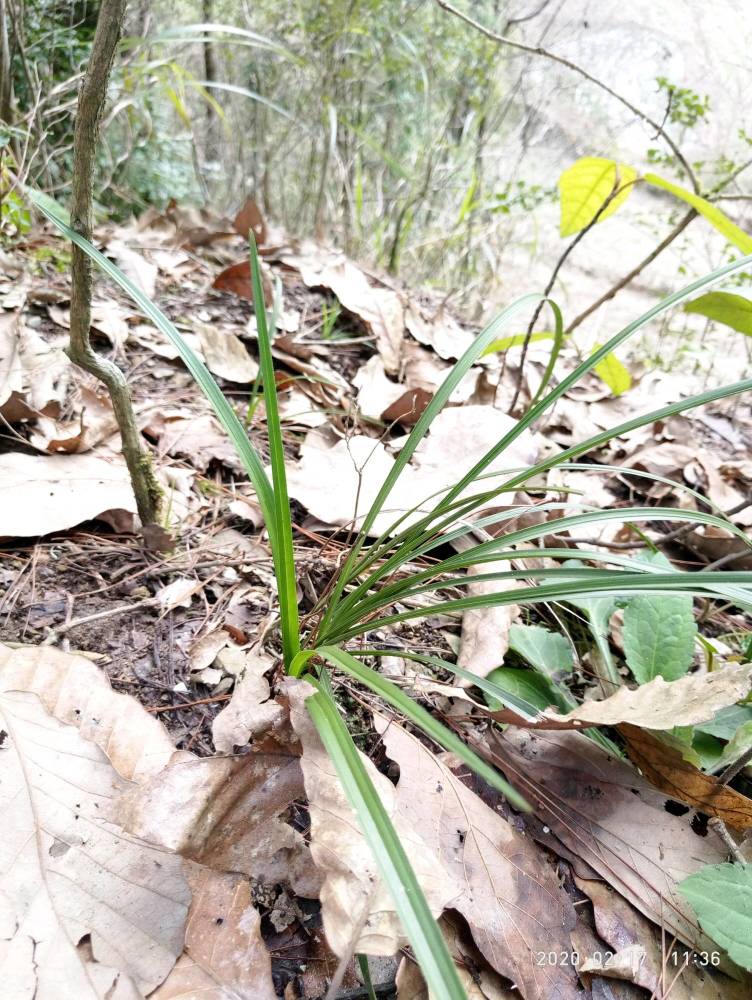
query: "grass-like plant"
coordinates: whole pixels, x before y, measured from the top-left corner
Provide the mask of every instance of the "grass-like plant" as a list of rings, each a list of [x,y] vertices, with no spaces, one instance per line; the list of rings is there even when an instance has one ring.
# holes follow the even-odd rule
[[[752,591],[752,572],[681,572],[629,557],[557,547],[543,550],[548,557],[570,560],[565,568],[538,570],[515,567],[514,562],[541,556],[541,540],[577,527],[605,522],[683,521],[725,528],[750,543],[723,515],[666,508],[629,507],[601,510],[573,500],[537,503],[534,510],[551,515],[545,523],[504,533],[503,524],[518,517],[526,507],[486,514],[498,497],[537,482],[542,474],[557,467],[596,469],[573,461],[611,439],[645,425],[752,388],[751,377],[635,417],[525,469],[489,473],[489,465],[585,374],[651,320],[728,276],[750,266],[752,255],[727,265],[668,296],[614,336],[530,407],[520,421],[450,488],[419,503],[374,538],[374,523],[386,509],[394,485],[458,383],[478,358],[495,343],[511,318],[541,301],[540,295],[524,295],[492,321],[454,366],[409,435],[358,530],[345,559],[301,629],[296,593],[296,571],[281,425],[278,410],[272,353],[273,332],[267,324],[256,245],[250,236],[250,258],[270,456],[271,480],[240,419],[210,374],[166,316],[108,259],[68,226],[48,199],[30,194],[39,209],[127,293],[148,319],[172,342],[229,435],[257,493],[269,538],[278,588],[283,656],[286,672],[309,682],[316,690],[306,704],[371,849],[432,995],[439,1000],[457,1000],[465,996],[452,960],[393,825],[372,784],[331,692],[330,671],[340,671],[372,691],[438,745],[452,752],[521,810],[528,805],[500,774],[412,698],[363,661],[394,651],[358,647],[352,641],[375,629],[441,612],[458,613],[481,607],[634,595],[689,594],[749,605]],[[494,682],[467,673],[449,661],[408,652],[407,657],[468,679],[484,693],[531,719],[537,708]],[[468,549],[430,561],[424,558],[457,538],[477,539]],[[460,596],[469,580],[498,582],[498,591],[477,596]],[[467,575],[468,568],[506,561],[510,569]],[[558,308],[550,302],[559,343],[563,324]],[[443,591],[443,600],[415,603],[412,598]],[[510,581],[523,581],[526,585],[509,588]]]

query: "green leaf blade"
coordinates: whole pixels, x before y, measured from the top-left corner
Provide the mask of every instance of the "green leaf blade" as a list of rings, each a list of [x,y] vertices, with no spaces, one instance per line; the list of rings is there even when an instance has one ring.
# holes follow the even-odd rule
[[[752,253],[752,237],[735,224],[718,207],[699,195],[693,193],[655,174],[649,173],[644,176],[645,181],[655,187],[665,190],[692,207],[710,223],[727,241],[735,246],[745,255]]]
[[[678,889],[694,910],[704,931],[728,952],[729,956],[740,966],[752,972],[752,865],[726,863],[707,866],[679,883]]]
[[[466,996],[440,930],[433,916],[397,833],[331,697],[320,687],[316,694],[307,699],[306,706],[341,782],[347,798],[357,817],[362,831],[392,897],[395,907],[432,995],[439,1000],[466,1000]]]

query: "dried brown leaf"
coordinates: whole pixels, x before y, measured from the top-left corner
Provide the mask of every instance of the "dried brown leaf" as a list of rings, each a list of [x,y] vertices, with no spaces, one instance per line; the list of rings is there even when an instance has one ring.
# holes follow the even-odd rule
[[[19,453],[0,454],[0,476],[6,496],[0,515],[0,537],[30,537],[67,529],[114,509],[136,513],[136,506],[125,462],[118,456],[102,457],[96,454],[36,456]]]
[[[323,878],[320,895],[325,934],[332,949],[340,958],[356,952],[373,955],[393,955],[406,941],[388,891],[383,882],[332,764],[305,707],[305,701],[315,690],[304,682],[287,679],[285,690],[290,699],[292,724],[303,746],[302,766],[311,819],[311,854]],[[438,917],[459,890],[435,853],[422,839],[421,831],[399,814],[396,789],[365,755],[361,755],[365,766],[414,866],[432,912]]]
[[[750,982],[737,982],[709,965],[705,968],[691,961],[683,969],[668,993],[669,986],[685,963],[686,947],[680,944],[673,951],[674,958],[668,958],[664,965],[664,953],[670,952],[671,939],[667,938],[662,944],[660,931],[620,895],[602,881],[575,877],[576,884],[592,901],[597,933],[617,954],[635,946],[642,947],[644,958],[632,977],[633,982],[659,997],[666,995],[672,1000],[744,1000],[749,994]],[[602,953],[607,950],[602,948],[581,952],[582,957],[587,957],[597,950]]]
[[[231,874],[220,874],[198,866],[187,865],[187,873],[192,899],[185,930],[185,950],[165,982],[151,995],[150,1000],[194,1000],[199,996],[204,1000],[276,1000],[271,975],[270,957],[261,935],[261,917],[251,901],[250,885],[247,879]]]
[[[203,323],[195,323],[194,328],[199,338],[207,366],[212,373],[228,381],[245,384],[253,381],[258,373],[258,364],[251,356],[238,336],[220,326]]]
[[[726,785],[721,784],[717,778],[703,773],[685,759],[679,750],[662,741],[651,733],[632,725],[623,724],[619,728],[626,741],[630,757],[650,782],[670,797],[694,807],[709,815],[718,816],[726,823],[740,830],[752,828],[752,800]]]
[[[570,965],[538,966],[533,955],[543,941],[546,948],[557,952],[569,950],[569,930],[575,923],[575,913],[553,870],[533,842],[519,833],[458,779],[448,765],[452,758],[436,755],[398,725],[375,714],[375,727],[382,734],[387,755],[401,766],[396,796],[396,818],[420,833],[426,849],[439,858],[439,863],[457,888],[450,907],[462,914],[480,951],[495,971],[513,981],[526,1000],[577,997],[576,976]]]
[[[541,728],[546,728],[546,723],[551,723],[551,728],[574,728],[589,725],[615,725],[627,723],[648,729],[667,730],[708,721],[720,710],[744,699],[752,687],[752,664],[737,664],[724,667],[711,673],[694,673],[670,682],[660,676],[636,688],[621,687],[612,695],[601,701],[587,701],[567,714],[562,715],[554,709],[549,709],[541,714]]]
[[[696,950],[713,950],[713,945],[700,929],[694,913],[676,888],[679,881],[706,865],[726,860],[721,842],[695,834],[687,818],[666,811],[666,798],[634,770],[627,762],[615,759],[582,734],[567,732],[542,733],[509,729],[503,735],[489,734],[490,758],[502,768],[507,777],[535,807],[536,814],[571,853],[586,863],[645,915]]]
[[[80,731],[48,714],[37,695],[25,691],[0,693],[0,726],[7,736],[0,760],[0,803],[7,828],[1,857],[3,945],[0,967],[4,994],[9,997],[33,996],[41,1000],[129,997],[148,993],[164,980],[182,949],[184,924],[190,895],[182,873],[181,860],[123,833],[110,817],[112,800],[128,788],[98,746],[84,739]]]
[[[405,326],[404,304],[400,294],[389,288],[372,285],[363,271],[343,255],[312,243],[303,244],[298,254],[283,254],[282,261],[299,272],[304,283],[311,288],[325,288],[331,291],[347,311],[356,315],[375,336],[377,346],[387,372],[394,375],[398,371]]]
[[[244,652],[229,647],[217,657],[224,666],[223,655],[230,654],[240,658],[238,678],[230,703],[217,715],[212,724],[212,733],[215,746],[219,753],[232,752],[235,747],[243,747],[253,738],[280,723],[284,712],[283,707],[270,697],[270,685],[264,674],[274,668],[274,660],[263,652],[257,651]]]

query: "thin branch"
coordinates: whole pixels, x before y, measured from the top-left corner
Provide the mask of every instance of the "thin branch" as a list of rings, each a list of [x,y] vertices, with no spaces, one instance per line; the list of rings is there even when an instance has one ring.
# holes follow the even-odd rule
[[[494,32],[469,16],[460,11],[445,0],[435,0],[438,6],[472,27],[491,40],[499,44],[548,59],[576,73],[620,103],[654,130],[664,141],[685,171],[696,194],[700,194],[700,187],[694,172],[679,148],[660,123],[656,121],[606,84],[572,61],[540,46],[531,46]]]
[[[587,234],[600,220],[608,207],[620,191],[628,186],[621,187],[618,168],[617,167],[612,189],[591,220],[575,237],[567,246],[558,259],[543,293],[543,297],[538,304],[528,326],[522,346],[517,382],[513,398],[508,411],[509,415],[513,413],[521,390],[526,359],[530,341],[537,321],[547,298],[554,286],[561,268],[575,248]]]
[[[628,285],[675,240],[698,214],[695,210],[691,208],[680,220],[664,239],[633,269],[573,320],[564,331],[569,334],[575,330],[587,318],[609,300],[615,297],[618,292]]]
[[[161,491],[154,475],[149,456],[142,449],[125,376],[114,363],[97,355],[90,343],[92,283],[92,264],[87,255],[77,246],[73,244],[71,273],[70,342],[67,352],[72,361],[104,383],[110,394],[122,441],[122,450],[129,472],[142,525],[156,522]],[[89,63],[81,87],[75,124],[71,208],[71,227],[88,240],[92,239],[92,184],[97,138],[112,64],[124,17],[126,0],[102,0]]]

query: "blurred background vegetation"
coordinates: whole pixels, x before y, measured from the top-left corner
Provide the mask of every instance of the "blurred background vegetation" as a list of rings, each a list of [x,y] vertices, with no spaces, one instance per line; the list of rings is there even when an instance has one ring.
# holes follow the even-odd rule
[[[99,152],[98,211],[119,221],[174,200],[233,214],[250,194],[268,219],[283,225],[292,237],[310,236],[340,246],[350,255],[412,285],[438,288],[468,317],[478,318],[521,291],[545,286],[565,245],[559,235],[557,178],[581,155],[612,157],[687,184],[685,172],[663,140],[625,107],[560,64],[498,44],[429,0],[132,0],[114,73]],[[744,86],[749,30],[742,2],[622,3],[609,0],[457,0],[459,8],[498,34],[552,50],[582,66],[663,124],[692,167],[703,193],[723,190],[724,208],[742,227],[749,202],[744,168],[752,153]],[[97,16],[98,0],[0,0],[3,22],[0,109],[6,190],[8,170],[64,200],[71,182],[71,117]],[[639,190],[619,218],[596,228],[558,276],[554,292],[576,314],[656,245],[682,216],[682,207],[660,192]],[[733,253],[719,235],[690,227],[628,292],[653,295],[680,273],[700,273]],[[585,328],[593,338],[635,304],[616,296]],[[11,234],[28,223],[24,208],[12,192],[3,198],[3,231]]]

